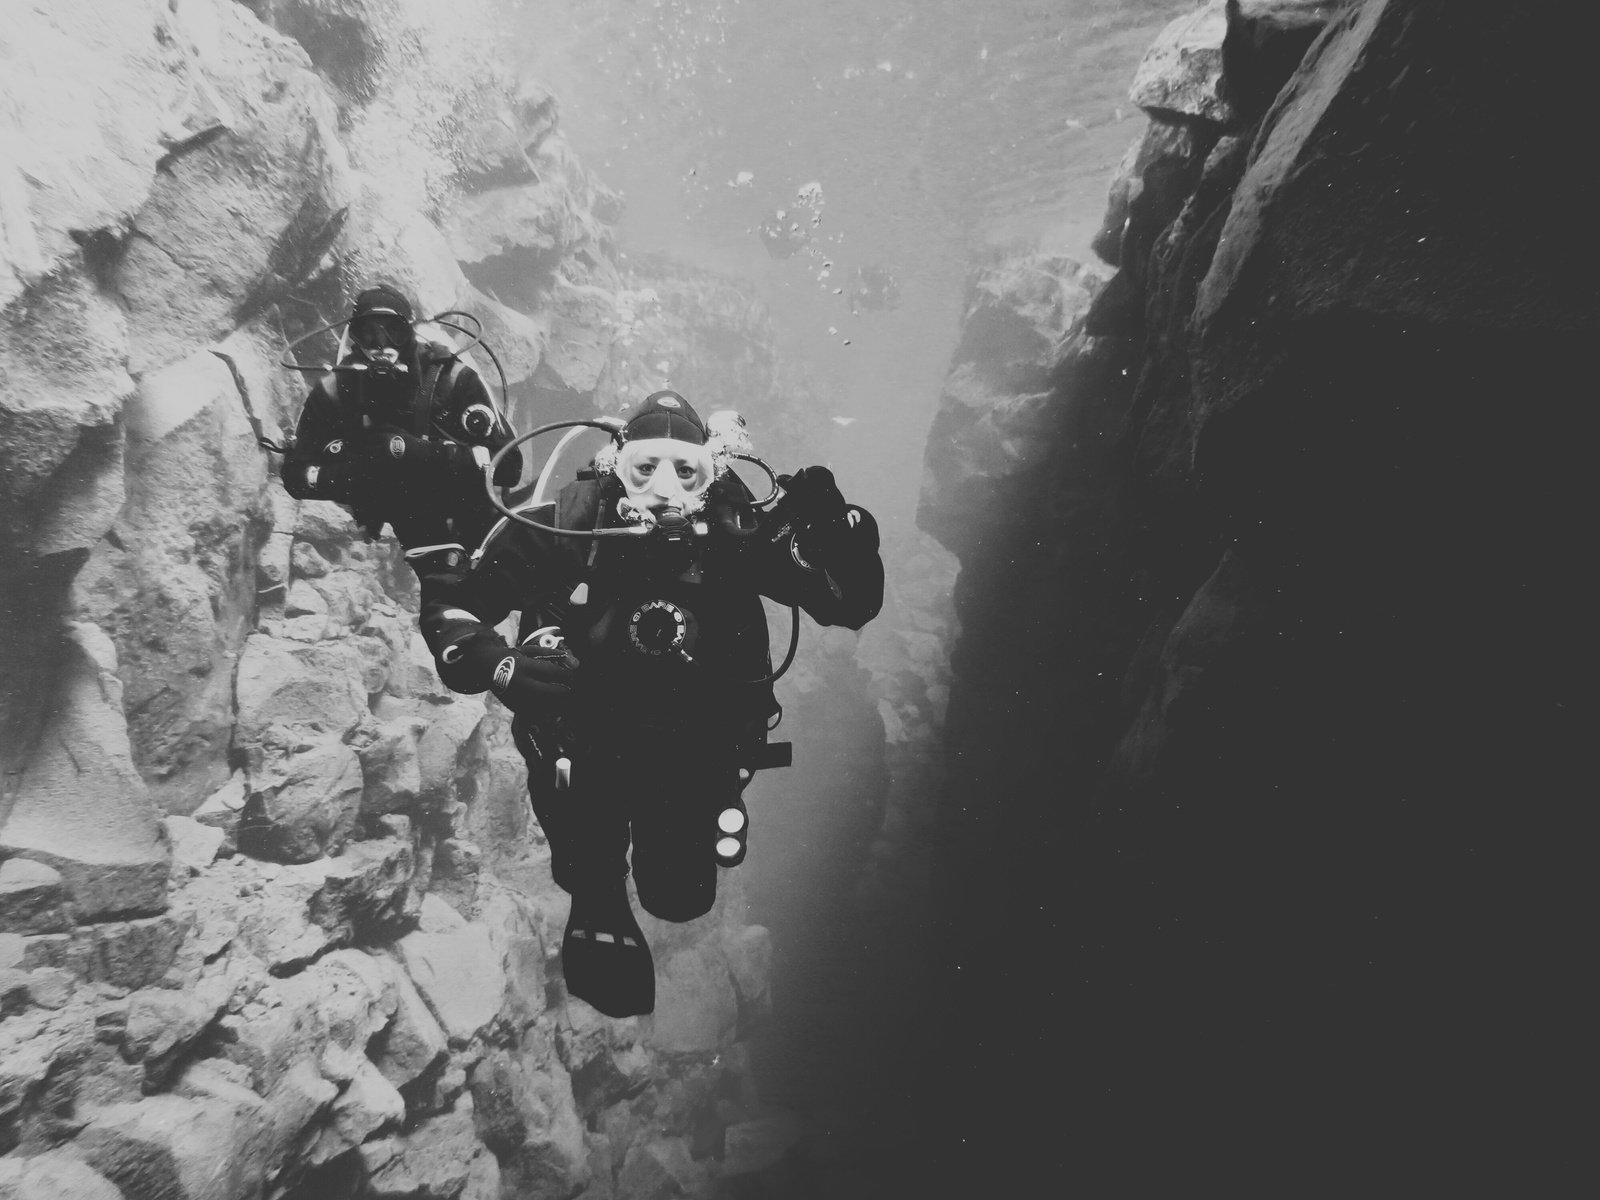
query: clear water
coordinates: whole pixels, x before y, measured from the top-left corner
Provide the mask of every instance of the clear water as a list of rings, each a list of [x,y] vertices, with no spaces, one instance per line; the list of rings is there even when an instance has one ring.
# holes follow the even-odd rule
[[[1166,19],[1190,5],[1164,0],[1069,0],[1065,3],[951,0],[540,0],[517,5],[510,29],[530,73],[560,96],[566,133],[584,160],[627,199],[619,231],[624,250],[665,252],[751,280],[776,317],[790,352],[813,366],[841,419],[817,453],[890,528],[909,526],[914,516],[923,442],[955,337],[964,272],[983,246],[1030,240],[1088,257],[1087,242],[1100,221],[1110,170],[1142,125],[1125,94],[1137,58]],[[886,287],[898,293],[893,307],[881,307]]]

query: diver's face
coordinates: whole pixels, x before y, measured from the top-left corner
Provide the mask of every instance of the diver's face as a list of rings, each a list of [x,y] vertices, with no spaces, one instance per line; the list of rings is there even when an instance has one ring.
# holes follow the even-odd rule
[[[686,516],[703,506],[705,492],[711,481],[711,456],[706,447],[668,438],[655,438],[628,443],[621,451],[616,470],[624,485],[631,505],[657,513],[675,509]]]
[[[388,314],[374,314],[356,319],[350,325],[350,339],[372,355],[382,355],[384,351],[394,351],[395,359],[407,348],[410,338],[410,327],[402,318]]]

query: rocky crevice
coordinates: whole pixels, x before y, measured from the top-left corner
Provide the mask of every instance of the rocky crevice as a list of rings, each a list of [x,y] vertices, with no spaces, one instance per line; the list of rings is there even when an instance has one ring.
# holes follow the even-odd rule
[[[560,137],[553,99],[457,35],[381,3],[244,5],[186,0],[151,25],[143,9],[84,2],[26,16],[22,44],[56,46],[4,80],[26,175],[1,166],[0,293],[5,584],[4,798],[0,840],[0,1190],[15,1196],[287,1198],[697,1195],[783,1151],[764,1137],[747,1040],[770,1004],[767,931],[749,924],[737,875],[711,914],[685,927],[646,923],[661,969],[654,1017],[612,1022],[565,998],[557,958],[566,898],[553,886],[503,709],[441,688],[415,628],[415,585],[392,545],[367,542],[336,506],[288,500],[257,442],[291,429],[304,382],[276,366],[285,339],[336,315],[369,278],[393,278],[430,312],[461,306],[481,314],[522,402],[536,405],[543,379],[575,405],[608,407],[620,290],[607,229],[615,204]],[[461,266],[528,247],[555,265],[551,284],[514,309],[473,289]],[[340,49],[310,38],[329,19],[340,25]],[[409,137],[370,136],[400,112]],[[73,76],[103,79],[107,90],[75,93]]]
[[[1024,1087],[1040,1054],[1071,1066],[1063,1097],[1080,1179],[1195,1183],[1218,1161],[1233,1169],[1273,1139],[1300,1163],[1331,1152],[1354,1165],[1429,1161],[1429,1179],[1488,1166],[1445,1128],[1496,1137],[1512,1068],[1507,1016],[1564,973],[1511,932],[1568,930],[1558,841],[1574,830],[1579,691],[1576,493],[1589,418],[1569,400],[1598,310],[1570,286],[1597,262],[1591,224],[1577,214],[1592,186],[1561,165],[1534,184],[1528,162],[1556,163],[1574,66],[1533,18],[1428,4],[1234,1],[1204,5],[1172,24],[1142,62],[1131,91],[1151,123],[1120,166],[1096,251],[1118,268],[1062,336],[1035,340],[1030,373],[974,400],[970,377],[1004,357],[959,355],[930,443],[920,521],[961,556],[947,785],[940,814],[942,934],[964,948],[940,975],[957,1013],[999,992],[1049,1010],[971,1058],[957,1088],[986,1095]],[[1010,1120],[946,1126],[971,1152],[931,1151],[993,1186],[997,1148],[1051,1135],[1044,1122],[1010,1113]],[[1469,1080],[1449,1064],[1448,1040],[1468,1037],[1495,1067]],[[1033,327],[1028,289],[1011,281],[998,304],[1013,329]],[[1409,1129],[1409,1151],[1390,1156],[1384,1125]],[[986,319],[980,281],[966,328],[975,338]]]

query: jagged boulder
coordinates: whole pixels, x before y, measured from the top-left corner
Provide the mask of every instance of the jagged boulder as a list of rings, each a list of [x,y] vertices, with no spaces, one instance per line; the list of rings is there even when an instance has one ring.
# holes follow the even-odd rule
[[[388,1200],[500,1200],[500,1172],[495,1158],[475,1135],[472,1100],[465,1096],[453,1111],[425,1120],[407,1134],[364,1143],[359,1150],[368,1174],[370,1195]]]
[[[167,851],[148,792],[133,765],[123,714],[115,648],[103,631],[89,624],[71,624],[57,647],[60,671],[46,735],[23,771],[9,814],[0,828],[0,853],[23,856],[59,870],[75,917],[80,920],[124,913],[157,912],[166,907]]]
[[[65,896],[61,873],[46,864],[20,857],[0,861],[0,928],[7,932],[30,934],[60,932],[69,927],[70,921],[62,907]]]
[[[207,127],[169,150],[115,268],[113,282],[128,311],[133,350],[130,365],[137,374],[157,368],[222,335],[304,280],[339,236],[351,201],[353,181],[337,127],[337,112],[300,46],[257,23],[241,5],[183,5],[210,26],[201,36],[180,26],[177,40],[193,58],[215,111]]]
[[[498,1158],[505,1186],[518,1196],[555,1199],[576,1194],[589,1179],[586,1147],[571,1084],[549,1045],[535,1033],[525,1039],[521,1052],[494,1050],[474,1069],[472,1085],[473,1109],[477,1134]]]
[[[446,1035],[402,965],[386,954],[374,959],[394,989],[396,1004],[393,1018],[380,1035],[374,1050],[376,1064],[387,1080],[397,1088],[405,1087],[443,1063],[449,1054]]]
[[[1210,0],[1205,5],[1171,21],[1146,52],[1137,69],[1129,93],[1130,101],[1154,115],[1195,119],[1227,124],[1235,115],[1223,89],[1223,48],[1228,29],[1225,0]]]
[[[69,1197],[73,1200],[126,1200],[124,1194],[111,1182],[81,1161],[61,1151],[48,1151],[31,1157],[0,1157],[0,1200],[62,1200]]]
[[[267,1169],[272,1129],[272,1114],[267,1103],[245,1089],[234,1089],[231,1096],[209,1095],[202,1100],[166,1094],[95,1110],[73,1144],[75,1153],[120,1189],[125,1200],[231,1200],[250,1195]]]
[[[1051,374],[1065,353],[1068,334],[1093,297],[1099,281],[1071,258],[1015,258],[979,269],[969,281],[965,325],[929,436],[918,518],[920,525],[959,555],[976,549],[976,526],[997,509],[1011,509],[1017,489],[1043,466],[1056,420]]]
[[[398,955],[453,1045],[464,1044],[495,1017],[502,1004],[506,983],[505,973],[487,929],[481,924],[459,921],[432,933],[423,928],[403,936],[396,944]]]
[[[325,743],[272,763],[270,772],[257,777],[242,811],[238,834],[240,849],[251,856],[292,863],[308,862],[328,854],[338,854],[359,816],[364,784],[359,758],[352,748],[341,743]]]

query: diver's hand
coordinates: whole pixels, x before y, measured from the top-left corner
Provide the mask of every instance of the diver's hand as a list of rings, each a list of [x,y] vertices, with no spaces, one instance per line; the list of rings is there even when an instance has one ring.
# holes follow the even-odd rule
[[[792,515],[803,524],[810,525],[845,520],[848,505],[837,486],[832,471],[820,465],[803,468],[791,475],[780,475],[776,481],[785,491],[784,501],[788,502]]]
[[[377,468],[388,482],[405,487],[446,487],[452,490],[469,490],[482,485],[483,467],[471,446],[451,440],[422,438],[393,426],[380,426],[367,431],[368,453],[374,454]]]
[[[565,708],[565,701],[570,697],[578,663],[577,657],[564,647],[550,652],[534,647],[508,650],[495,666],[490,688],[513,713],[542,716],[557,715]]]
[[[812,466],[778,479],[786,493],[779,507],[789,506],[787,514],[800,528],[796,536],[796,546],[803,560],[814,567],[833,562],[849,543],[853,526],[852,509],[838,489],[831,471],[822,466]]]

